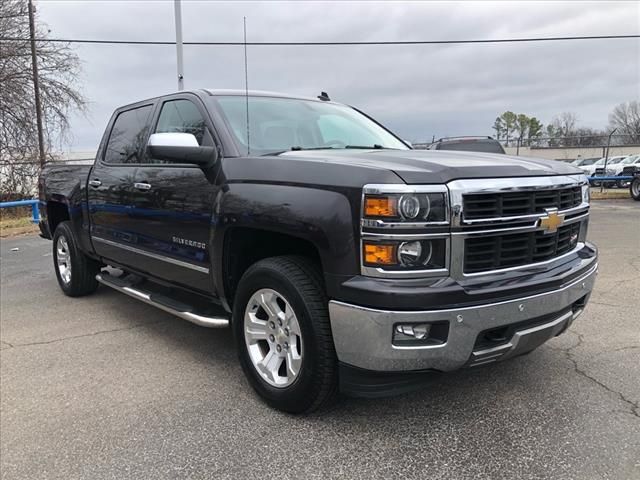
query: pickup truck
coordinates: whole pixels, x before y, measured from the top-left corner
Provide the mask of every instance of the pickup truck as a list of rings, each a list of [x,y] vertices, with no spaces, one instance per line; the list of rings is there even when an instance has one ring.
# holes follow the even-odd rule
[[[339,392],[370,397],[407,391],[420,385],[430,374],[483,365],[525,354],[566,330],[585,308],[597,274],[597,249],[586,240],[589,215],[589,186],[582,172],[569,164],[497,154],[439,150],[418,151],[358,109],[331,101],[326,94],[311,99],[263,92],[199,90],[175,93],[118,108],[110,119],[92,165],[46,165],[39,180],[42,236],[53,240],[53,265],[61,290],[70,297],[92,294],[101,284],[204,327],[231,327],[243,371],[252,387],[271,406],[292,413],[309,412],[329,404]]]

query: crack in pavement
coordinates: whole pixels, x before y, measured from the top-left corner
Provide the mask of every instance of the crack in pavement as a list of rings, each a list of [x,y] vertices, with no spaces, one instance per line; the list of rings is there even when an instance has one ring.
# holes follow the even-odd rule
[[[131,326],[108,330],[104,330],[90,333],[66,337],[45,341],[12,344],[5,341],[1,342],[12,348],[26,347],[30,346],[51,344],[70,340],[104,334],[124,331],[131,330],[157,324],[163,322],[159,320],[154,322],[149,322],[142,324],[136,324]]]
[[[629,345],[631,346],[626,346],[618,348],[597,353],[596,356],[601,355],[608,353],[614,353],[622,351],[638,349],[640,349],[640,345]]]
[[[584,336],[578,332],[572,331],[567,332],[572,333],[578,337],[578,342],[574,345],[568,348],[560,349],[565,355],[566,358],[572,363],[575,372],[591,381],[611,393],[616,395],[625,403],[630,407],[630,411],[624,413],[630,413],[637,418],[640,418],[640,406],[638,402],[635,402],[627,398],[619,391],[615,390],[589,374],[584,370],[579,367],[577,361],[574,356],[573,351],[582,345],[584,341]]]

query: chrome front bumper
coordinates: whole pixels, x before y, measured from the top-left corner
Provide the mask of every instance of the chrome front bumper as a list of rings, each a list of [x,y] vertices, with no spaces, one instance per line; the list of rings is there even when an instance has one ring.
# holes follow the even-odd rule
[[[567,310],[592,292],[597,272],[595,260],[586,273],[560,289],[540,294],[497,303],[456,309],[420,311],[388,311],[372,309],[331,300],[329,307],[332,331],[338,359],[346,364],[368,370],[384,372],[396,372],[416,370],[428,370],[451,371],[467,365],[477,365],[515,356],[527,352],[564,330],[582,312],[582,307]],[[426,323],[444,321],[449,323],[447,342],[437,345],[415,346],[398,346],[392,344],[393,327],[398,323]],[[482,331],[554,314],[558,313],[544,324],[516,331],[509,341],[497,347],[474,350],[476,339]]]

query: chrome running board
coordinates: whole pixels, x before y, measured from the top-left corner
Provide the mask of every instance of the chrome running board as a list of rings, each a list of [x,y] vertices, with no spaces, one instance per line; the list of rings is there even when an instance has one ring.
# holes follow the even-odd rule
[[[200,326],[211,328],[224,328],[229,326],[229,319],[226,312],[213,315],[209,313],[205,314],[201,312],[197,312],[194,307],[172,299],[164,295],[145,290],[132,283],[104,272],[96,274],[96,280],[102,284],[159,309]]]

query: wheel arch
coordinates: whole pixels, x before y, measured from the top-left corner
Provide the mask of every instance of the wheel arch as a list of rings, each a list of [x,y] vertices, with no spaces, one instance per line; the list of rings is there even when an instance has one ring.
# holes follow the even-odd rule
[[[308,239],[275,230],[243,226],[228,229],[225,233],[223,248],[220,280],[224,293],[224,297],[228,305],[233,305],[235,295],[240,279],[250,266],[263,259],[273,257],[287,255],[299,255],[310,259],[319,268],[320,272],[324,271],[322,257],[320,251],[316,245]]]

